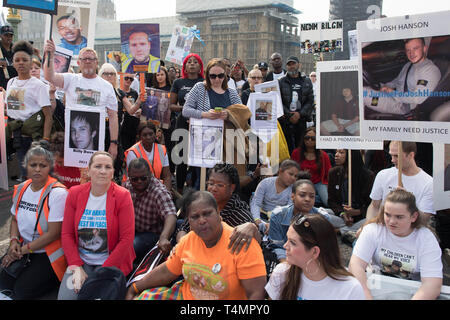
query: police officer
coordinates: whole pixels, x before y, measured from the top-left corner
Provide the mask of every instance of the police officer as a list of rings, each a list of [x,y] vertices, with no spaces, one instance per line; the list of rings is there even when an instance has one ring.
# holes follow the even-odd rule
[[[379,91],[373,90],[369,87],[364,87],[364,105],[373,110],[382,113],[407,114],[428,98],[427,89],[431,92],[435,89],[441,77],[441,74],[438,67],[430,60],[426,56],[428,48],[423,38],[405,39],[405,52],[409,62],[406,63],[396,78],[390,82],[382,85]]]

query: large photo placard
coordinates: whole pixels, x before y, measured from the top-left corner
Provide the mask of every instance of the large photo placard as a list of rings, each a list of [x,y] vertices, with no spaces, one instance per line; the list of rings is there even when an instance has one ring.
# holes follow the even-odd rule
[[[357,23],[359,60],[360,113],[362,118],[362,136],[375,139],[447,143],[450,132],[450,30],[448,26],[450,11],[425,14],[378,19],[375,23],[361,21]]]
[[[105,130],[105,121],[106,115],[103,107],[90,107],[79,105],[72,107],[66,107],[65,112],[65,131],[64,150],[65,154],[64,161],[64,165],[73,167],[86,168],[91,157],[96,151],[104,150]]]
[[[317,77],[316,123],[317,148],[330,149],[362,149],[379,150],[383,148],[383,142],[361,138],[361,127],[359,109],[358,76],[358,63],[354,60],[346,61],[334,61],[318,62],[316,71]]]
[[[182,66],[184,58],[190,53],[191,48],[194,38],[189,28],[185,26],[176,25],[174,28],[171,39],[166,55],[165,60],[176,64]]]
[[[224,121],[219,119],[217,120],[190,118],[189,131],[189,150],[188,165],[198,167],[211,168],[216,164],[222,161],[223,147],[223,143]]]
[[[442,210],[450,208],[450,144],[433,143],[433,202],[435,210]]]
[[[336,20],[308,23],[304,23],[300,25],[300,30],[301,54],[327,52],[343,51],[343,19]]]
[[[85,0],[81,1],[65,0],[58,0],[58,14],[52,18],[52,34],[51,36],[55,43],[55,45],[71,51],[73,56],[72,65],[76,65],[76,61],[80,50],[85,47],[94,48],[96,18],[97,4],[97,0]],[[50,15],[47,19],[45,35],[48,40],[50,32]]]

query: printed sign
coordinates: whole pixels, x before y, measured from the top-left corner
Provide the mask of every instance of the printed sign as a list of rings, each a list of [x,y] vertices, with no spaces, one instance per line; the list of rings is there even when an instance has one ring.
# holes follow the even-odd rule
[[[301,53],[304,54],[311,53],[330,52],[343,51],[343,19],[339,20],[335,20],[322,22],[304,23],[300,25],[301,32],[300,30]]]

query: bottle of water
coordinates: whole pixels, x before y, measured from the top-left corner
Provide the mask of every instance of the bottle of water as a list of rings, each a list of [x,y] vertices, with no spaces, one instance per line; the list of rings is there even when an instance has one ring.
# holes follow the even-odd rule
[[[297,109],[298,95],[296,91],[293,91],[292,94],[292,100],[290,104],[290,110],[291,112],[295,112]]]

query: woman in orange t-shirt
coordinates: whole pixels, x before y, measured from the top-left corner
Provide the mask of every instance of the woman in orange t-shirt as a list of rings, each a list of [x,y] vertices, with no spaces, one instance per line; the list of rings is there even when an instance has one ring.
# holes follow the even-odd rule
[[[184,207],[192,230],[177,245],[167,261],[157,267],[142,279],[133,283],[127,294],[127,299],[132,299],[137,295],[137,299],[154,299],[156,294],[170,299],[227,300],[265,299],[264,287],[266,282],[266,270],[261,248],[257,242],[253,239],[247,252],[242,251],[237,254],[232,254],[228,247],[229,239],[234,229],[221,221],[215,198],[207,191],[197,191],[187,196]],[[159,288],[176,280],[181,274],[185,278],[170,288]],[[164,291],[176,292],[178,289],[178,294],[165,294]]]

